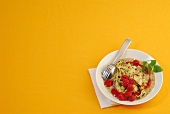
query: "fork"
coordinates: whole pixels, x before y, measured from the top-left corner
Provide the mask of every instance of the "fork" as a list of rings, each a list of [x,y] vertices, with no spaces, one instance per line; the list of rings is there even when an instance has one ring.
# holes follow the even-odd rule
[[[109,79],[109,77],[110,79],[114,71],[116,64],[119,60],[122,55],[124,54],[131,42],[132,41],[128,38],[127,38],[122,45],[116,56],[114,60],[111,64],[106,67],[102,73],[102,78],[105,80]]]

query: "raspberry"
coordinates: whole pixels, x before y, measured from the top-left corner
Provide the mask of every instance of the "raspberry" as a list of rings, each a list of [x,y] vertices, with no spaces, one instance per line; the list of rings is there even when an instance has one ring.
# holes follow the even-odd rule
[[[116,88],[113,88],[111,91],[112,95],[114,95],[118,94],[118,92]]]
[[[124,94],[123,93],[119,93],[118,98],[120,100],[126,100],[126,98]]]
[[[147,85],[150,87],[151,83],[151,79],[149,78]]]
[[[140,95],[141,93],[141,91],[140,91],[136,93],[136,95]]]
[[[129,101],[134,101],[135,100],[135,96],[133,95],[129,97]]]
[[[143,66],[141,64],[137,64],[141,67]]]
[[[132,95],[136,96],[137,95],[136,91],[135,93],[132,93]]]
[[[134,84],[134,79],[132,78],[130,78],[129,81],[130,84]]]
[[[122,83],[123,88],[124,87],[127,87],[129,83],[129,80],[128,79],[124,79]]]
[[[139,91],[132,94],[135,96],[139,96],[141,93],[141,91]]]
[[[145,89],[150,87],[151,83],[151,79],[149,78],[147,85],[146,84]]]
[[[132,86],[134,85],[128,84],[127,89],[129,91],[133,91],[134,87]]]
[[[145,89],[149,88],[148,84],[147,86],[146,84]]]
[[[118,97],[120,93],[121,92],[118,92],[114,95],[117,97],[118,99]]]
[[[127,81],[123,81],[122,85],[123,87],[127,87],[129,83],[128,79]]]
[[[126,91],[125,94],[126,97],[128,97],[132,96],[132,92],[128,91]]]
[[[134,66],[138,66],[139,65],[139,61],[138,60],[134,60],[133,63]]]
[[[122,75],[121,79],[123,80],[127,79],[127,81],[129,77],[126,75]]]
[[[113,85],[113,81],[111,80],[105,80],[104,85],[107,87],[111,87]]]
[[[126,64],[130,64],[128,63],[133,64],[133,62],[132,62],[126,62]]]
[[[146,74],[149,74],[148,68],[146,68],[145,71]]]

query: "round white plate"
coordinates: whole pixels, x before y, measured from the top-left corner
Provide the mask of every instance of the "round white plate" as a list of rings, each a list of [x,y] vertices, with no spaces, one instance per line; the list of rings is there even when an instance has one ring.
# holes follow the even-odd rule
[[[115,102],[120,104],[129,105],[135,105],[144,103],[150,100],[158,93],[161,88],[163,81],[163,74],[162,72],[156,73],[155,74],[155,85],[151,92],[145,97],[141,99],[133,101],[134,102],[126,101],[121,101],[119,100],[110,93],[104,85],[104,82],[102,78],[102,74],[101,74],[104,69],[107,65],[111,64],[115,57],[118,51],[119,50],[115,51],[105,56],[100,62],[97,67],[96,74],[96,82],[100,90],[106,97]],[[132,49],[128,49],[125,53],[121,58],[133,58],[144,61],[148,60],[152,60],[155,58],[153,58],[149,55],[141,51]]]

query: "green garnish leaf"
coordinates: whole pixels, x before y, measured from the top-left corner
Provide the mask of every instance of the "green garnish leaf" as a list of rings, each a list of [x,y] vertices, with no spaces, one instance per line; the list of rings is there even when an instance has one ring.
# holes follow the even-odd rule
[[[156,60],[151,60],[151,61],[150,65],[153,66],[155,66],[156,62]]]
[[[154,67],[154,72],[157,72],[155,73],[160,72],[163,70],[160,66],[156,65]]]
[[[154,73],[161,72],[163,69],[158,65],[156,65],[156,60],[151,60],[150,64],[147,63],[147,61],[143,61],[142,64],[142,71],[143,71],[147,70],[145,69],[148,68],[148,72],[152,72],[150,71],[156,72]]]
[[[143,61],[142,64],[142,71],[145,71],[147,62],[145,61]]]
[[[142,71],[145,71],[146,67],[146,66],[143,65],[142,67]]]
[[[151,72],[152,68],[152,67],[149,63],[148,65],[148,71]]]
[[[142,62],[143,66],[144,66],[148,63],[145,61]]]

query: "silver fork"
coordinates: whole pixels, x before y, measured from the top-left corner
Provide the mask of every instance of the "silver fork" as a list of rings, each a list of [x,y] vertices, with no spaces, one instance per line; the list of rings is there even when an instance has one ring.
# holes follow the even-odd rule
[[[120,57],[124,54],[131,42],[132,41],[128,38],[127,38],[122,45],[115,58],[113,62],[114,63],[112,63],[106,67],[102,73],[102,78],[105,80],[110,78],[113,73],[117,62],[119,61]]]

